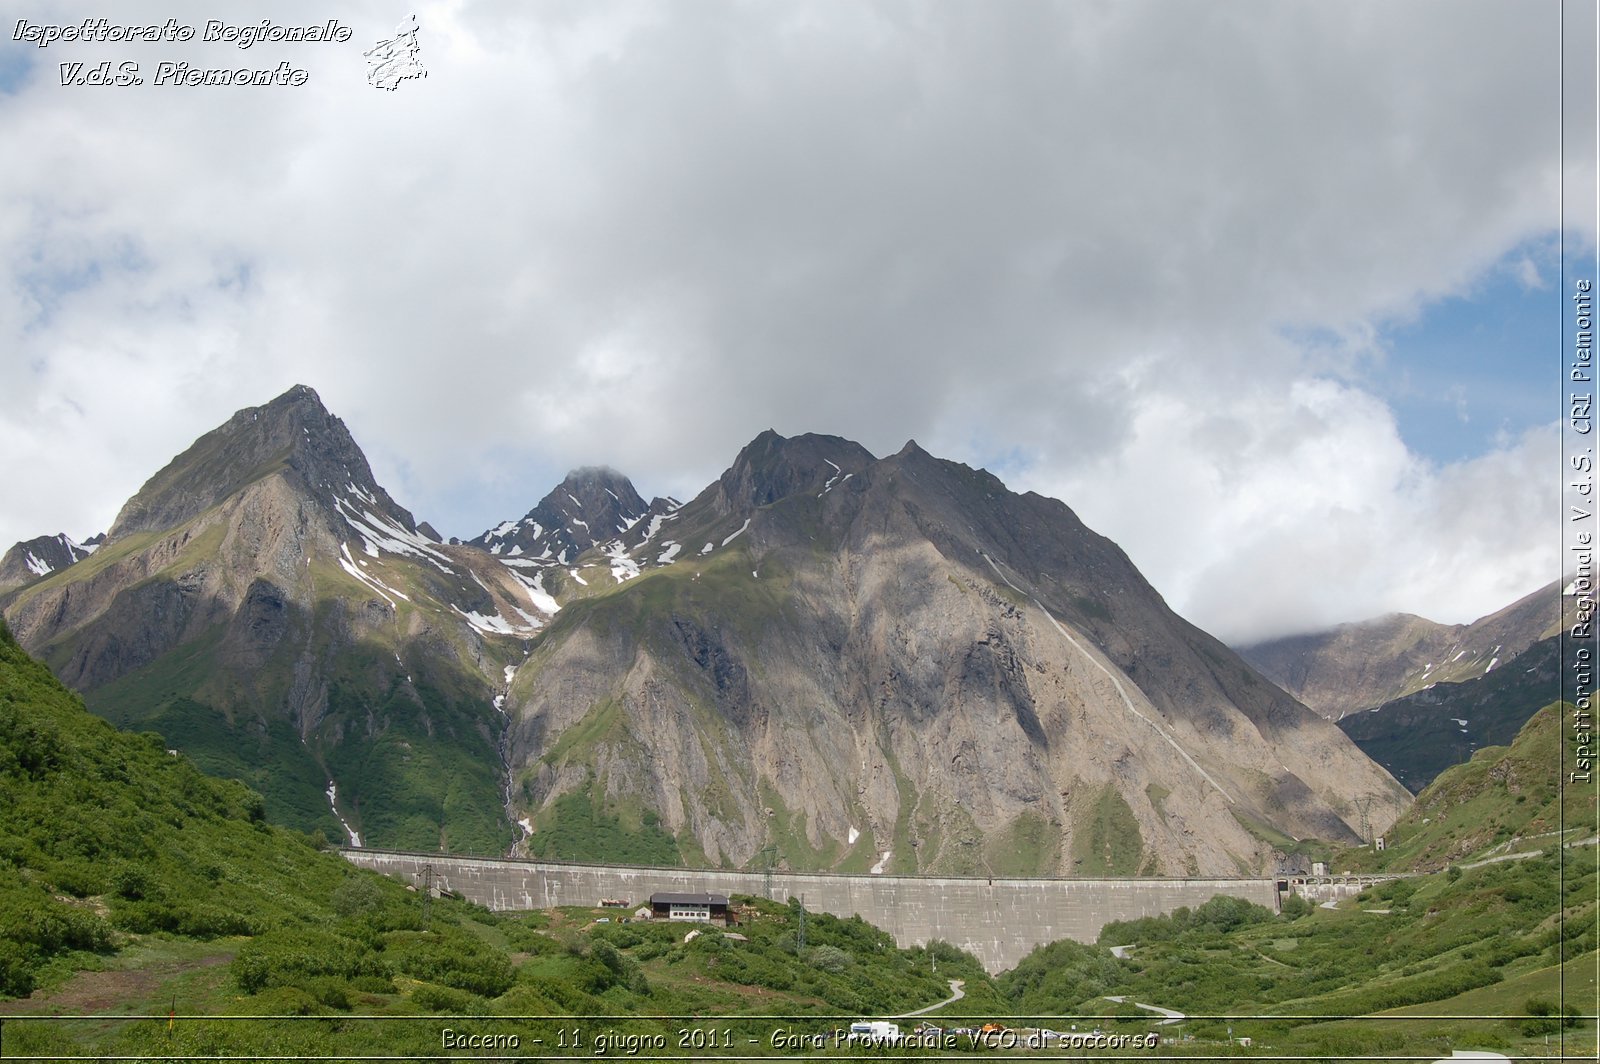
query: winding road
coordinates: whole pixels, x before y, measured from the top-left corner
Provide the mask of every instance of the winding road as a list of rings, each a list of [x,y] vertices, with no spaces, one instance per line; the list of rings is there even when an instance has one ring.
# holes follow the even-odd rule
[[[948,981],[952,993],[950,997],[932,1005],[920,1009],[897,1015],[890,1018],[899,1019],[910,1018],[926,1014],[960,1000],[964,997],[964,980],[953,979]]]

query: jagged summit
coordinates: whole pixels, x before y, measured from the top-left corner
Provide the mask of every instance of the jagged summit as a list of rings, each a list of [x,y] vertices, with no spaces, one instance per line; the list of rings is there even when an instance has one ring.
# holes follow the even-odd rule
[[[644,501],[624,475],[604,467],[576,468],[530,512],[465,544],[439,544],[380,488],[350,434],[310,388],[298,387],[209,431],[144,485],[96,556],[0,596],[13,631],[103,713],[176,737],[175,745],[263,789],[275,815],[373,844],[486,853],[512,841],[535,853],[576,817],[620,824],[669,863],[746,865],[773,844],[798,868],[970,874],[1227,873],[1272,866],[1270,836],[1354,838],[1350,794],[1377,794],[1370,819],[1385,823],[1407,800],[1403,790],[1346,739],[1170,611],[1117,546],[1086,528],[1061,501],[1011,492],[991,473],[932,456],[913,442],[884,460],[836,435],[759,433],[692,502]]]
[[[397,503],[376,483],[368,462],[341,419],[330,414],[315,391],[306,385],[296,385],[264,406],[241,409],[220,427],[208,432],[156,474],[125,505],[108,532],[112,540],[134,532],[159,531],[182,524],[263,477],[280,474],[293,480],[305,493],[321,501],[332,517],[345,499],[347,508],[371,513],[414,534],[417,529],[411,514]]]
[[[651,510],[626,476],[608,467],[594,466],[574,469],[526,515],[518,521],[507,521],[468,542],[501,556],[548,560],[563,563],[606,541],[626,532]]]
[[[0,558],[0,590],[9,589],[62,570],[89,556],[106,539],[103,533],[80,543],[63,532],[53,536],[45,535],[17,543]]]
[[[702,497],[711,494],[715,500],[714,504],[722,513],[734,513],[750,507],[762,507],[802,492],[816,493],[861,472],[877,459],[859,444],[841,437],[807,433],[787,439],[769,428],[761,433],[741,450],[734,462]]]

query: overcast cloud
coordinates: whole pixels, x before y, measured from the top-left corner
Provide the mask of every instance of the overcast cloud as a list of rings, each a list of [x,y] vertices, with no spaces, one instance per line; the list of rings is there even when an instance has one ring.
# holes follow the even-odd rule
[[[1454,622],[1485,614],[1557,575],[1559,353],[1527,342],[1462,353],[1476,371],[1550,377],[1548,417],[1504,423],[1489,409],[1480,451],[1448,464],[1419,453],[1369,371],[1407,358],[1386,332],[1511,276],[1559,304],[1556,7],[1529,3],[1119,3],[667,0],[418,3],[426,78],[383,92],[366,85],[363,52],[410,10],[388,2],[243,6],[138,0],[85,12],[84,5],[14,4],[30,22],[258,19],[313,24],[336,12],[356,36],[340,44],[0,46],[0,143],[24,146],[0,170],[0,356],[8,384],[0,396],[1,540],[102,530],[137,486],[203,430],[302,381],[346,420],[392,494],[445,533],[467,537],[530,508],[571,465],[606,463],[628,473],[644,494],[693,495],[759,430],[836,432],[885,455],[913,437],[932,453],[995,469],[1012,488],[1057,495],[1124,548],[1177,609],[1225,639],[1255,638],[1403,609]],[[105,59],[271,67],[284,58],[311,73],[303,88],[62,88],[57,63]],[[1594,170],[1569,159],[1567,186],[1594,190]]]

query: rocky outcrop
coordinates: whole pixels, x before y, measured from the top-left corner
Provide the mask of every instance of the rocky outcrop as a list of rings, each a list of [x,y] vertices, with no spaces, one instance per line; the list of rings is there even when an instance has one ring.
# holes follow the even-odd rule
[[[64,533],[59,533],[53,536],[41,536],[15,544],[0,559],[0,593],[62,570],[91,555],[104,540],[104,534],[93,537],[80,544]]]

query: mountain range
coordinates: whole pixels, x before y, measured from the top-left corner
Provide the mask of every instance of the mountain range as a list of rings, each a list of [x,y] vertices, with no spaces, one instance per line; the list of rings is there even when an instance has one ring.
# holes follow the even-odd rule
[[[379,486],[357,444],[311,389],[300,385],[263,406],[240,411],[155,473],[89,551],[62,538],[17,545],[28,577],[0,588],[0,606],[17,637],[104,717],[127,729],[156,731],[207,771],[244,780],[263,795],[269,818],[369,846],[808,869],[995,874],[1231,874],[1261,871],[1307,838],[1354,842],[1364,817],[1379,831],[1408,806],[1407,791],[1337,729],[1169,608],[1121,551],[1054,499],[1011,492],[994,475],[930,455],[913,442],[883,459],[838,436],[758,434],[694,500],[644,499],[619,472],[580,468],[529,511],[465,543],[444,542]]]
[[[1506,664],[1540,640],[1558,635],[1563,623],[1563,585],[1558,580],[1471,624],[1444,625],[1412,614],[1397,613],[1312,633],[1286,637],[1238,647],[1239,654],[1259,671],[1315,711],[1334,721],[1439,684],[1479,678]]]
[[[1478,749],[1509,744],[1535,709],[1557,698],[1559,691],[1560,634],[1575,618],[1571,589],[1558,580],[1471,624],[1446,625],[1408,614],[1396,614],[1238,648],[1240,654],[1268,678],[1341,727],[1360,747],[1416,793],[1450,766],[1469,760]]]

